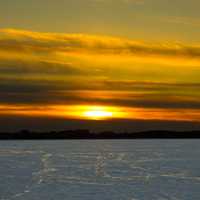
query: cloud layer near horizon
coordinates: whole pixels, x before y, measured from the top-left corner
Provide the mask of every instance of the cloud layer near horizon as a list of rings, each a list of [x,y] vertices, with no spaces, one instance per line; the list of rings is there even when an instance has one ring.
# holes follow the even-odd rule
[[[199,121],[200,111],[200,102],[199,98],[200,94],[200,45],[172,44],[153,44],[112,37],[77,34],[40,33],[21,30],[5,29],[0,31],[0,113],[5,114],[5,106],[7,106],[8,113],[12,111],[13,106],[19,106],[17,110],[20,111],[21,105],[25,106],[28,112],[31,106],[38,106],[67,105],[65,106],[90,104],[105,105],[127,108],[131,112],[145,112],[139,115],[145,119],[152,119],[149,112],[157,119],[164,120],[168,120],[171,112],[173,120]],[[136,119],[138,115],[135,113]]]

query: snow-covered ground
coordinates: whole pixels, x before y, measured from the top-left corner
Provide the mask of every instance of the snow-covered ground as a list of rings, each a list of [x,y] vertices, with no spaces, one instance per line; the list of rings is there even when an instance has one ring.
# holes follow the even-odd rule
[[[83,140],[21,141],[16,141],[0,141],[0,200],[86,200],[200,200],[200,140]]]

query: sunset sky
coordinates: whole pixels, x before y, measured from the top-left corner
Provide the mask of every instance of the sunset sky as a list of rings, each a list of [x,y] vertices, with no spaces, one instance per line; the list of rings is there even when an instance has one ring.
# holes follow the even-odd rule
[[[45,0],[9,0],[0,2],[0,131],[7,130],[15,130],[27,128],[39,130],[51,130],[89,128],[95,130],[139,130],[160,129],[191,130],[200,128],[200,11],[200,1],[194,0],[177,0],[171,1],[161,0]]]

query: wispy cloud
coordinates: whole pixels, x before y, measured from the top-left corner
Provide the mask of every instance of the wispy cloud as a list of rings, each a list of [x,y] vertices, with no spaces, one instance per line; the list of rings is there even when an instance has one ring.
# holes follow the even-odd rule
[[[58,80],[57,81],[50,79],[29,79],[25,80],[18,78],[5,78],[1,80],[0,87],[0,103],[19,104],[41,105],[62,104],[102,104],[120,106],[128,106],[144,108],[161,108],[170,109],[174,108],[187,109],[200,109],[200,99],[199,101],[200,93],[200,83],[181,83],[148,82],[128,81],[130,82],[122,81],[116,81],[98,80],[94,81],[93,79],[87,81],[87,78],[80,80],[78,78],[74,79]]]
[[[133,112],[139,112],[135,114],[140,119],[166,119],[171,115],[173,119],[193,121],[199,117],[200,109],[200,84],[199,80],[200,70],[200,45],[172,44],[153,44],[112,37],[80,34],[73,34],[43,33],[20,30],[5,29],[0,31],[0,105],[5,109],[0,111],[1,115],[7,110],[14,113],[27,113],[34,108],[44,107],[42,113],[45,114],[49,107],[61,105],[72,106],[75,104],[80,105],[86,104],[93,105],[105,105],[114,106],[128,110],[132,113],[134,119]],[[21,106],[25,106],[26,112],[21,112]],[[17,112],[13,111],[13,106],[16,108]]]
[[[26,31],[7,29],[0,31],[0,51],[7,51],[31,53],[43,54],[48,53],[56,53],[60,52],[67,53],[88,53],[92,54],[113,55],[145,56],[149,57],[154,56],[165,58],[192,59],[200,59],[200,44],[195,45],[177,44],[154,44],[146,43],[118,38],[106,37],[102,36],[98,36],[79,34],[62,34],[42,33]]]

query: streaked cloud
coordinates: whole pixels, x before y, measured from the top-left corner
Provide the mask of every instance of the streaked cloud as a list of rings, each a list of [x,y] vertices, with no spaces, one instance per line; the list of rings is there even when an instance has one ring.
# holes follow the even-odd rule
[[[27,53],[36,53],[38,54],[55,53],[55,54],[60,52],[65,53],[88,53],[92,54],[113,55],[145,56],[149,57],[153,56],[166,58],[193,59],[200,59],[200,44],[195,45],[177,44],[151,44],[128,40],[124,39],[101,36],[86,35],[80,34],[62,34],[42,33],[26,31],[7,29],[0,31],[0,51],[16,52]]]
[[[171,83],[141,82],[132,82],[130,86],[122,84],[118,81],[118,85],[113,84],[112,81],[97,80],[97,81],[92,80],[86,81],[86,79],[79,81],[77,79],[71,80],[64,80],[60,81],[41,79],[37,80],[9,79],[8,78],[1,81],[0,86],[1,87],[0,94],[1,103],[18,104],[42,105],[61,104],[73,105],[74,104],[93,104],[123,106],[146,108],[157,108],[170,109],[174,108],[187,109],[200,109],[200,99],[199,101],[200,93],[200,84],[195,84],[185,83],[181,84]]]
[[[174,109],[170,110],[160,109],[141,108],[127,107],[118,107],[120,108],[106,106],[108,107],[105,107],[110,110],[112,110],[113,109],[116,114],[119,113],[119,115],[114,116],[113,119],[118,119],[151,120],[165,120],[165,121],[169,120],[173,121],[200,122],[200,112],[194,109],[187,110],[187,111],[183,109]],[[82,114],[89,109],[90,109],[90,105],[76,106],[71,105],[69,106],[63,105],[39,106],[19,106],[11,105],[13,106],[5,105],[0,105],[0,114],[8,114],[16,116],[29,116],[33,117],[36,116],[53,117],[57,117],[69,119],[71,118],[76,119],[88,119]]]
[[[199,79],[200,73],[200,45],[176,44],[177,43],[166,44],[164,43],[156,44],[134,41],[121,38],[80,34],[66,34],[33,32],[29,31],[8,29],[0,30],[0,114],[21,114],[46,115],[63,117],[63,111],[67,117],[71,117],[67,113],[70,107],[89,105],[100,105],[114,107],[122,110],[128,115],[123,115],[124,118],[133,119],[166,120],[170,119],[188,121],[199,121],[200,111],[200,83]]]

